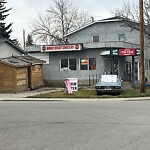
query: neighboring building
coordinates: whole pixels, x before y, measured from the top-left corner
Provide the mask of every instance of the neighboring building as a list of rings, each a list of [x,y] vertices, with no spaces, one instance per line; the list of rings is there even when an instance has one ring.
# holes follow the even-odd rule
[[[1,38],[0,41],[0,58],[4,58],[14,55],[21,55],[25,53],[24,50],[23,50],[17,46],[13,44],[13,43],[6,39]]]
[[[44,65],[44,78],[45,82],[51,85],[57,84],[62,84],[66,78],[79,78],[79,85],[84,84],[89,84],[89,77],[94,77],[98,78],[100,74],[104,74],[109,73],[116,74],[125,81],[131,81],[133,77],[136,82],[140,81],[139,80],[139,41],[140,36],[138,31],[134,30],[124,25],[124,21],[122,18],[114,17],[103,20],[92,22],[86,26],[83,27],[66,35],[66,39],[69,41],[69,45],[57,45],[53,46],[48,45],[39,47],[34,50],[28,50],[28,54],[36,56],[43,57],[45,56],[48,61],[48,63]],[[149,46],[145,47],[146,76],[150,81],[150,73],[149,75],[150,67],[150,55]],[[134,73],[131,71],[134,70]],[[149,43],[146,44],[149,45]]]

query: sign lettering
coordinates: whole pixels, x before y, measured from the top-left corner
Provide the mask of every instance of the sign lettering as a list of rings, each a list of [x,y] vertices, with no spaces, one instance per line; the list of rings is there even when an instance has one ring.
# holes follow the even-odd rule
[[[123,49],[119,49],[119,56],[135,56],[135,49],[133,48],[127,48]]]
[[[45,52],[58,51],[69,51],[82,50],[82,48],[81,44],[75,44],[73,45],[57,45],[53,46],[49,45],[45,45],[41,46],[41,52]]]

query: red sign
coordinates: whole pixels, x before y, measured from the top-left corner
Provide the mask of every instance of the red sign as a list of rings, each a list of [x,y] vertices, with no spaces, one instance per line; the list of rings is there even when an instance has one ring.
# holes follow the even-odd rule
[[[39,65],[35,65],[37,66],[34,66],[34,72],[36,73],[40,73],[41,71],[41,67]]]
[[[135,49],[133,48],[128,48],[124,49],[119,49],[119,56],[135,56]]]
[[[82,48],[81,44],[76,44],[72,45],[54,45],[56,46],[45,45],[41,46],[41,52],[45,52],[58,51],[68,51],[81,50]]]

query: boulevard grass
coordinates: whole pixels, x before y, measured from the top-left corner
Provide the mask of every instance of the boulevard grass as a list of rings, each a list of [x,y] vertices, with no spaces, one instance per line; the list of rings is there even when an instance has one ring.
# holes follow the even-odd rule
[[[78,91],[74,92],[71,94],[64,93],[64,91],[48,92],[49,93],[40,94],[33,96],[28,97],[31,98],[92,98],[90,99],[95,98],[123,98],[140,97],[146,97],[144,96],[150,97],[150,88],[148,88],[146,89],[146,93],[144,95],[140,93],[140,89],[139,88],[135,88],[135,89],[122,90],[122,91],[120,95],[110,95],[112,94],[104,95],[97,95],[95,90],[93,90],[79,89]]]

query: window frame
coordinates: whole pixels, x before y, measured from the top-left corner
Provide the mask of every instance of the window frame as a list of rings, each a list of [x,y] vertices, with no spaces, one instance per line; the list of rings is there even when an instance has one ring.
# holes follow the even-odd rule
[[[68,58],[64,59],[61,59],[60,62],[60,71],[76,71],[77,70],[77,59],[75,58]],[[76,69],[74,70],[70,69],[71,64],[70,66],[70,60],[74,60],[73,59],[75,60],[75,67]],[[67,67],[62,68],[62,60],[67,60]],[[66,69],[65,70],[65,68],[66,68]]]
[[[79,61],[79,70],[82,71],[95,71],[96,69],[96,58],[94,57],[90,57],[92,58],[80,58]],[[87,69],[85,70],[86,69],[81,69],[81,60],[85,60],[83,59],[87,60]],[[95,61],[95,69],[90,69],[90,59],[94,59]]]

